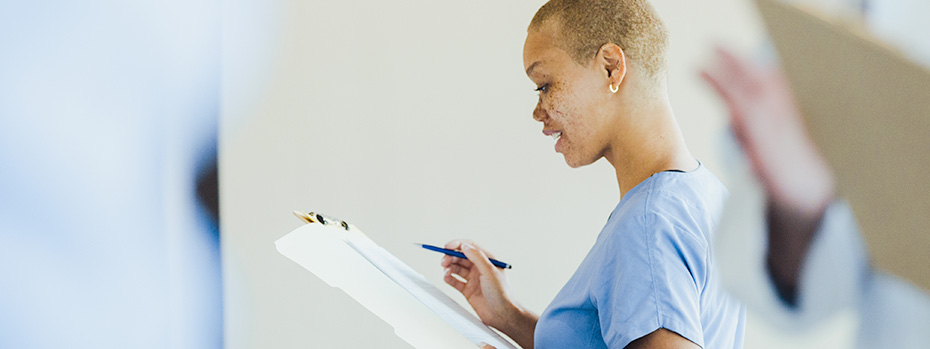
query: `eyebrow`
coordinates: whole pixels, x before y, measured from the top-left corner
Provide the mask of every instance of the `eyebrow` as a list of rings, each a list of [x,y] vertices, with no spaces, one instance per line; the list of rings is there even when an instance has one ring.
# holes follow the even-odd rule
[[[532,72],[536,66],[541,62],[539,61],[537,61],[533,63],[526,69],[526,75],[529,76],[533,73]]]

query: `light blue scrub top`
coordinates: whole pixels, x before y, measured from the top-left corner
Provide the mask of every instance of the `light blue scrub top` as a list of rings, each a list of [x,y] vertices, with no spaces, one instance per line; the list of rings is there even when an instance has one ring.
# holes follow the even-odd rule
[[[629,191],[615,208],[592,248],[575,273],[540,317],[535,330],[535,348],[623,348],[633,341],[662,328],[673,331],[704,348],[742,348],[745,319],[745,310],[742,305],[727,295],[719,284],[711,249],[711,240],[727,195],[727,190],[709,170],[701,164],[698,169],[687,173],[670,171],[656,173]]]

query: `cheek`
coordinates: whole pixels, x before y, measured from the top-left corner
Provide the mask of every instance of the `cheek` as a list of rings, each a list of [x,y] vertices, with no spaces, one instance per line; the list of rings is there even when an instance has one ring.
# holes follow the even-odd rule
[[[578,107],[578,96],[574,91],[562,89],[556,92],[550,93],[546,102],[549,115],[558,125],[564,128],[573,124],[578,118],[582,111]]]
[[[566,94],[552,98],[549,111],[550,118],[557,122],[557,123],[567,135],[567,139],[576,146],[582,141],[588,139],[593,136],[594,131],[591,119],[596,115],[596,110],[590,110],[586,107],[591,103],[586,103],[582,95],[574,94]]]

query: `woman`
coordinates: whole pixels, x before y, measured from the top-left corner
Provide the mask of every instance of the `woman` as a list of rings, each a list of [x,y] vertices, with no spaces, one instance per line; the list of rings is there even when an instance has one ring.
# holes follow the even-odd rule
[[[540,98],[532,117],[543,124],[543,133],[557,139],[555,147],[570,167],[586,166],[604,157],[615,169],[621,198],[583,263],[540,317],[523,308],[510,295],[505,275],[488,261],[488,253],[467,240],[450,241],[445,247],[462,250],[469,259],[445,257],[441,263],[446,269],[445,281],[462,293],[485,324],[499,329],[525,348],[741,348],[745,312],[740,305],[726,296],[717,285],[710,243],[727,191],[714,175],[693,158],[684,142],[668,100],[665,73],[666,30],[650,5],[643,0],[553,0],[542,7],[532,20],[525,43],[524,60],[527,75],[537,86]],[[462,276],[464,283],[451,275]]]

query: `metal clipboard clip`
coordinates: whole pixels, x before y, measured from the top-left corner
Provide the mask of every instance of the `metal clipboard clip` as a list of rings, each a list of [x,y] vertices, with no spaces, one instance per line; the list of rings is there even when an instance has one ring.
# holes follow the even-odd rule
[[[294,210],[293,214],[303,221],[309,224],[315,223],[319,223],[323,225],[339,227],[346,231],[350,231],[350,225],[346,222],[342,220],[332,217],[313,212],[305,213],[301,211]]]

